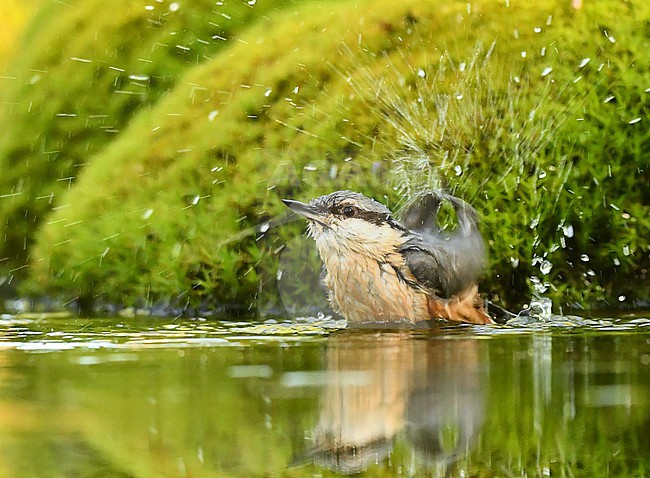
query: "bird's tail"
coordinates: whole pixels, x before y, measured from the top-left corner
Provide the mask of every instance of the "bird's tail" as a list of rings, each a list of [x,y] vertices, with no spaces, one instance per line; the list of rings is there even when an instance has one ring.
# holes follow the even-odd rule
[[[446,300],[442,300],[434,298],[429,299],[428,304],[429,312],[432,318],[438,318],[456,322],[476,324],[494,324],[494,321],[487,312],[484,306],[484,302],[478,292],[478,286],[475,284],[460,294],[454,296]]]

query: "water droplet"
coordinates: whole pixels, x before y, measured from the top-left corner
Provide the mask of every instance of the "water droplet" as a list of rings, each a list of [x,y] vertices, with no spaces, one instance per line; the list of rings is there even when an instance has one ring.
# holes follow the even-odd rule
[[[552,302],[549,298],[544,297],[531,300],[529,307],[529,313],[530,317],[536,319],[540,321],[547,321],[551,319],[552,315]]]
[[[629,121],[629,123],[630,125],[635,124],[641,121],[641,117],[636,117],[638,118],[635,118]]]
[[[550,74],[552,71],[553,70],[552,67],[547,67],[542,71],[541,76],[544,77]]]
[[[535,27],[534,30],[535,33],[540,33],[542,30],[542,28],[540,27]]]
[[[542,282],[537,276],[532,276],[531,275],[530,280],[533,286],[534,291],[539,294],[542,294],[548,290],[549,284],[547,283]],[[540,300],[547,300],[550,304],[550,299],[548,299],[545,298]],[[531,304],[532,306],[532,301]]]
[[[180,9],[180,5],[178,2],[174,2],[169,5],[169,11],[172,12],[176,12]]]
[[[457,100],[461,100],[463,97],[463,95],[462,94],[458,94],[456,97]]]
[[[624,302],[626,300],[626,296],[625,295],[622,295],[618,296],[618,301],[620,302]]]
[[[582,254],[580,257],[583,262],[589,262],[590,258],[587,254]]]
[[[590,61],[592,59],[588,57],[583,59],[582,59],[578,67],[581,68],[585,67]]]
[[[572,225],[567,225],[563,226],[563,233],[566,237],[570,238],[574,236],[574,229]]]
[[[197,205],[201,198],[198,195],[194,197],[192,201],[192,205]]]
[[[459,70],[460,72],[464,72],[466,68],[466,64],[465,62],[461,62],[459,65]]]
[[[615,266],[620,266],[621,264],[619,259],[614,257],[613,262]]]
[[[615,96],[613,95],[606,97],[605,100],[604,99],[603,103],[607,103],[615,99]]]
[[[552,269],[553,265],[550,261],[546,260],[544,260],[540,265],[539,270],[540,268],[540,272],[544,275],[547,275]]]
[[[270,224],[268,222],[264,222],[266,223],[261,224],[259,228],[259,230],[262,234],[263,233],[267,232],[270,228]]]
[[[421,78],[425,78],[426,77],[426,73],[422,68],[418,69],[417,75]]]
[[[153,11],[155,7],[152,5],[147,5],[143,8],[145,8],[145,10],[149,11]]]
[[[219,112],[218,110],[214,110],[210,112],[208,116],[209,121],[211,121],[211,122],[218,116]]]
[[[298,94],[299,90],[299,86],[295,86],[293,90],[294,95],[295,94]]]
[[[143,74],[138,75],[134,74],[130,75],[129,74],[129,79],[136,81],[147,81],[150,79],[149,75]]]
[[[519,259],[514,257],[510,257],[510,261],[513,268],[517,268],[519,264]]]
[[[257,0],[248,0],[247,3],[248,5],[253,6],[256,4]]]
[[[151,209],[147,209],[143,214],[141,219],[146,220],[150,218],[154,212],[154,209],[150,208]]]
[[[521,56],[522,58],[526,58],[527,54],[527,52],[525,51],[521,51]]]
[[[624,245],[622,249],[623,253],[625,256],[629,256],[630,254],[630,250],[629,245]]]
[[[546,171],[542,170],[540,170],[538,174],[538,178],[541,179],[545,178],[547,175]]]
[[[454,169],[456,176],[458,176],[462,175],[463,171],[461,166],[460,165],[456,165],[454,168]]]
[[[304,166],[304,170],[309,171],[316,171],[317,169],[317,167],[315,165],[311,164],[306,164],[308,165]]]

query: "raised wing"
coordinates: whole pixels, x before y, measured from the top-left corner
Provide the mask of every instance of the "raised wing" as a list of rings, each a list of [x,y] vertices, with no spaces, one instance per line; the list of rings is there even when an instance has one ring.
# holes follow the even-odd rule
[[[420,195],[405,208],[400,222],[412,232],[412,236],[401,248],[406,265],[419,284],[437,297],[449,298],[470,288],[476,281],[486,262],[484,243],[478,228],[478,215],[472,207],[460,199],[438,191],[430,191]],[[444,200],[450,201],[456,213],[458,226],[452,233],[443,233],[436,218],[441,205]]]

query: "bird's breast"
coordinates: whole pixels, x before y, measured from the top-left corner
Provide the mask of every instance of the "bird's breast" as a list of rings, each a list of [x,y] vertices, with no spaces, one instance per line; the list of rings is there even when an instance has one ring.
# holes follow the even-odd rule
[[[327,271],[325,282],[330,291],[330,300],[334,309],[352,323],[375,322],[394,322],[401,321],[416,322],[429,319],[426,295],[407,283],[400,274],[399,256],[389,257],[384,261],[358,254],[330,254],[324,254],[320,251]]]

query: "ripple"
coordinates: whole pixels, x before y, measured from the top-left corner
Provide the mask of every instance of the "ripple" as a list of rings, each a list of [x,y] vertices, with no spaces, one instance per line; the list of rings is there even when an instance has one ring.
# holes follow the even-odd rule
[[[297,344],[323,341],[333,333],[345,329],[345,321],[328,316],[302,317],[290,320],[240,321],[209,321],[205,319],[115,318],[84,319],[67,316],[9,316],[5,314],[0,319],[0,350],[16,350],[33,353],[58,352],[81,349],[92,350],[104,349],[109,350],[116,349],[131,350],[159,348],[205,348],[243,346],[262,343]],[[648,314],[630,314],[622,318],[587,318],[574,315],[551,315],[541,320],[533,315],[515,317],[504,325],[439,324],[425,329],[399,329],[408,335],[423,338],[435,336],[439,339],[470,338],[487,338],[508,335],[546,333],[559,334],[608,334],[649,332],[650,320]],[[371,325],[365,331],[371,333],[391,333],[391,330],[373,329]]]

